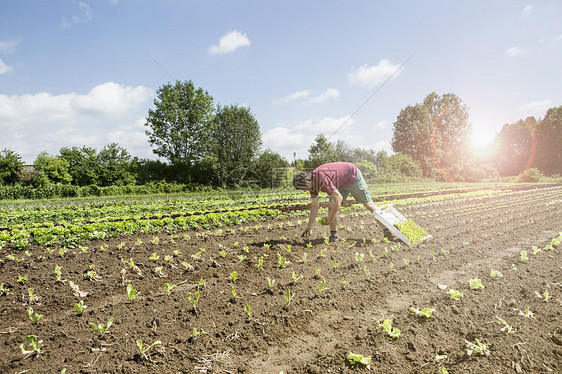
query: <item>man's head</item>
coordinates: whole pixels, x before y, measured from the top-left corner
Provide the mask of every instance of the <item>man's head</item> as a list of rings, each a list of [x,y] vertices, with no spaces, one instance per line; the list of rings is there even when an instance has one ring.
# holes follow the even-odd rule
[[[311,175],[312,174],[304,172],[300,172],[296,174],[295,174],[293,178],[293,184],[296,189],[310,189]]]

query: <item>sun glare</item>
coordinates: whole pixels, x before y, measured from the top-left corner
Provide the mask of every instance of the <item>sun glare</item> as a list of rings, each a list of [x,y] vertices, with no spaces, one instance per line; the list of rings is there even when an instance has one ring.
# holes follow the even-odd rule
[[[471,133],[470,137],[471,147],[474,152],[481,153],[487,153],[491,151],[493,141],[496,134],[494,130],[483,126],[474,126]]]

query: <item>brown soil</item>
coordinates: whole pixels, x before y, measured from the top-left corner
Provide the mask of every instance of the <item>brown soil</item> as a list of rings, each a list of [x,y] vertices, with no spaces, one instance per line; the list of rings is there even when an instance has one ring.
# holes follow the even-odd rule
[[[543,248],[562,231],[562,186],[487,197],[403,206],[398,209],[430,232],[434,237],[419,247],[409,248],[394,239],[385,244],[379,226],[360,208],[340,215],[340,242],[326,245],[322,228],[317,228],[309,240],[299,237],[306,220],[302,216],[242,226],[192,232],[158,233],[159,243],[151,243],[155,235],[139,235],[89,243],[86,248],[69,249],[65,256],[60,256],[58,247],[48,254],[42,247],[31,247],[32,256],[5,248],[0,253],[3,260],[11,252],[23,262],[5,260],[0,270],[0,281],[10,290],[0,297],[0,373],[58,373],[65,367],[68,373],[339,373],[368,372],[366,366],[351,367],[345,359],[350,352],[373,357],[369,369],[378,373],[436,373],[442,365],[451,373],[562,373],[562,247],[547,251]],[[45,344],[39,356],[22,354],[20,346],[31,333]],[[477,339],[489,345],[489,356],[467,355],[465,340],[475,343]],[[389,317],[402,334],[394,340],[379,327],[377,322]],[[433,307],[436,311],[430,319],[417,317],[409,308]],[[149,359],[143,358],[135,341],[141,339],[145,347],[158,340],[163,343],[148,351]],[[114,323],[103,337],[88,325],[104,323],[114,317]],[[464,292],[462,300],[453,301],[440,284]],[[89,294],[83,298],[74,296],[68,281],[72,281]],[[480,278],[486,288],[470,291],[468,279]],[[44,316],[35,326],[27,316],[27,307]],[[128,298],[126,288],[129,283],[140,293],[132,303]],[[82,299],[88,308],[80,317],[73,305]],[[85,276],[91,263],[100,279],[91,281]],[[62,266],[62,283],[55,282],[54,265]],[[504,319],[517,332],[507,333],[496,317]],[[201,292],[196,311],[188,299]],[[535,294],[546,290],[551,298],[547,303]],[[169,295],[164,290],[164,283],[178,285]],[[39,300],[30,301],[27,288],[33,288]],[[138,268],[138,273],[123,261],[132,259]],[[277,253],[290,263],[280,268]],[[501,271],[502,277],[491,278],[490,269]],[[528,261],[521,261],[521,250],[528,251]],[[24,274],[28,279],[23,285],[15,281]],[[534,245],[544,250],[534,255],[530,252]],[[272,290],[268,288],[267,278],[276,280]],[[289,289],[293,298],[288,306],[285,300]],[[323,278],[326,286],[322,293],[317,289]],[[524,317],[528,307],[535,318]],[[263,269],[255,266],[263,255]],[[237,272],[237,281],[231,281],[231,273]],[[155,261],[149,259],[154,252],[160,257]],[[180,264],[185,261],[193,266],[187,269]],[[292,273],[303,278],[293,282]],[[157,266],[163,266],[160,275],[155,272]],[[439,361],[435,355],[448,355]],[[249,317],[244,306],[251,307]],[[203,333],[194,337],[194,329]]]

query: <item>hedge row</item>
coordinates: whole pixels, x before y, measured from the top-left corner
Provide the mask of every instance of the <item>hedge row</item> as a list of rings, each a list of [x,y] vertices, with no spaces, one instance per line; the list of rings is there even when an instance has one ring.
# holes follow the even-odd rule
[[[80,197],[107,196],[135,195],[167,193],[209,192],[213,190],[212,187],[192,184],[179,184],[160,181],[158,182],[151,182],[144,185],[134,185],[116,186],[100,187],[96,185],[84,186],[79,186],[60,184],[51,184],[47,186],[35,187],[28,185],[17,184],[9,186],[0,186],[0,200],[35,199],[61,198]]]

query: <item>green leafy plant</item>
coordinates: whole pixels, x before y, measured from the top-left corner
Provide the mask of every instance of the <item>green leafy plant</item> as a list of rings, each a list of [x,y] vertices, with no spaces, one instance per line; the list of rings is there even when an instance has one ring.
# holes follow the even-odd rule
[[[134,299],[135,299],[139,292],[133,288],[133,287],[130,283],[127,287],[127,294],[128,298],[132,303]]]
[[[292,296],[290,289],[287,289],[287,291],[285,295],[284,294],[284,299],[286,303],[286,305],[288,308],[294,296],[293,294]]]
[[[26,349],[23,343],[19,346],[23,354],[28,356],[34,354],[38,356],[40,355],[41,351],[41,349],[45,346],[42,344],[42,341],[38,341],[36,336],[34,335],[27,335],[25,339],[26,343],[31,347],[31,351]]]
[[[292,274],[292,278],[293,284],[295,284],[299,281],[303,279],[303,276],[301,275],[297,275],[293,270]]]
[[[319,283],[317,287],[318,294],[320,294],[325,290],[326,286],[326,282],[324,277],[323,276]]]
[[[43,315],[35,313],[34,312],[32,307],[28,307],[27,312],[28,317],[29,317],[33,324],[37,324],[43,317]]]
[[[519,314],[527,318],[531,319],[535,319],[534,313],[531,311],[529,306],[527,306],[525,311],[519,310]]]
[[[198,291],[197,290],[194,294],[194,297],[192,297],[191,293],[188,293],[188,299],[192,305],[194,309],[194,312],[197,313],[197,304],[200,296],[200,292]]]
[[[424,317],[429,319],[435,311],[435,309],[433,308],[426,307],[421,310],[415,307],[411,307],[410,310],[420,317]]]
[[[475,340],[476,343],[473,343],[467,340],[465,340],[466,347],[467,351],[467,355],[470,356],[473,354],[478,354],[484,356],[489,356],[490,353],[487,344],[483,343],[477,338]]]
[[[164,283],[163,287],[164,287],[165,292],[169,295],[173,290],[177,288],[177,285],[169,283]]]
[[[17,283],[21,283],[22,284],[26,282],[27,280],[28,282],[28,276],[22,276],[18,275],[18,279],[16,281]]]
[[[33,304],[38,302],[39,301],[39,297],[38,296],[34,294],[34,289],[32,288],[28,288],[28,299],[30,304]]]
[[[260,256],[258,259],[258,263],[253,265],[259,270],[261,270],[263,268],[263,264],[264,256]]]
[[[150,345],[145,347],[143,347],[143,344],[141,340],[136,340],[136,343],[139,348],[140,352],[146,360],[149,360],[150,359],[148,353],[147,355],[147,351],[148,351],[155,346],[163,344],[159,340],[154,342]]]
[[[549,295],[548,289],[545,289],[543,293],[542,294],[537,291],[535,291],[535,295],[540,298],[545,302],[549,302],[552,296]]]
[[[525,250],[521,250],[520,253],[520,260],[523,262],[527,262],[529,258],[528,256],[528,252]]]
[[[490,276],[493,278],[500,277],[504,276],[497,270],[491,269],[490,272]]]
[[[473,278],[468,281],[469,283],[470,289],[475,290],[480,289],[484,289],[484,285],[482,284],[481,279],[477,278]]]
[[[251,308],[249,305],[245,305],[244,309],[247,315],[250,320],[252,319]]]
[[[109,318],[105,326],[103,323],[101,323],[97,325],[95,323],[89,322],[90,327],[95,330],[99,332],[101,336],[99,337],[103,338],[109,328],[112,326],[114,319],[113,317]]]
[[[87,305],[85,305],[83,300],[78,301],[80,302],[74,304],[75,309],[78,314],[78,315],[82,315],[87,307]]]
[[[285,258],[278,253],[277,252],[278,264],[279,262],[279,267],[282,268],[291,263],[285,259],[287,258]]]
[[[385,332],[391,337],[396,340],[400,335],[400,330],[392,327],[393,320],[389,318],[381,322],[379,321],[377,322],[378,326],[382,328],[384,332]]]
[[[237,273],[238,272],[232,272],[230,275],[230,279],[234,284],[238,278]]]
[[[270,289],[272,291],[274,287],[276,281],[274,281],[276,280],[269,277],[267,277],[267,282]]]
[[[447,292],[447,294],[449,294],[451,299],[457,301],[461,299],[464,296],[462,292],[459,291],[454,289],[449,289]]]
[[[498,323],[502,325],[502,326],[500,329],[500,330],[509,334],[516,333],[517,331],[516,329],[511,326],[504,320],[498,316],[496,314],[496,319]]]
[[[359,354],[355,354],[350,352],[347,357],[347,360],[350,366],[353,367],[357,365],[361,365],[366,366],[370,364],[371,362],[371,356],[365,357],[363,355]]]
[[[406,220],[397,222],[395,225],[399,230],[402,233],[409,239],[411,244],[420,242],[424,239],[429,235],[427,231],[420,227],[411,219]]]

